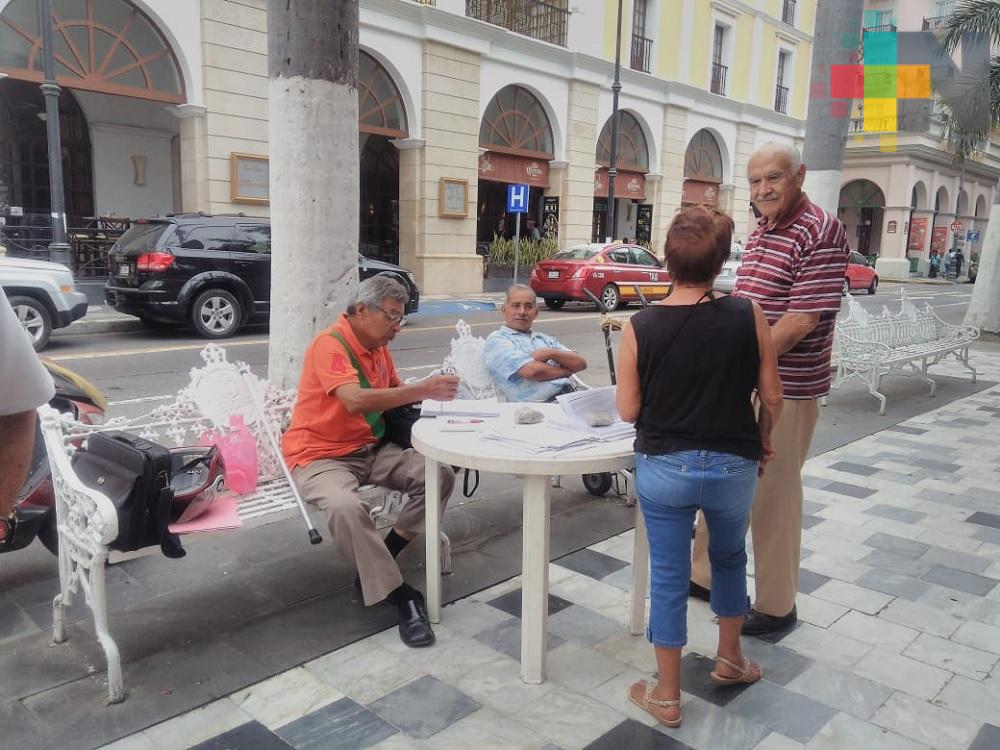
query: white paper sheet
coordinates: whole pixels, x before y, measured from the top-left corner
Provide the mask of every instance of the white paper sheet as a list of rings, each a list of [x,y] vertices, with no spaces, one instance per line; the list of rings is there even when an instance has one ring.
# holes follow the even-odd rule
[[[469,399],[458,399],[450,401],[440,401],[432,399],[424,399],[421,406],[421,417],[456,417],[481,418],[500,417],[500,406],[496,399],[473,400]]]

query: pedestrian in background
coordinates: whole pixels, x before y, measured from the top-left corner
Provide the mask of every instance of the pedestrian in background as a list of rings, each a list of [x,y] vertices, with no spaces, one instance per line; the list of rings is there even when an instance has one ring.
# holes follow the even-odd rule
[[[54,394],[54,386],[51,377],[39,361],[32,347],[30,338],[16,317],[4,293],[0,289],[0,544],[5,544],[12,538],[15,524],[15,501],[26,478],[34,445],[37,415],[35,409],[50,400]]]
[[[622,419],[636,423],[636,488],[647,530],[651,562],[650,615],[647,636],[655,648],[658,682],[639,681],[630,687],[629,698],[670,728],[680,724],[681,654],[686,641],[687,596],[691,571],[690,536],[696,512],[700,509],[711,531],[710,558],[712,571],[711,610],[718,616],[719,638],[713,681],[723,685],[756,682],[762,676],[759,666],[742,656],[740,631],[748,609],[745,536],[759,471],[773,456],[770,435],[783,403],[770,329],[760,307],[748,299],[713,294],[712,286],[730,252],[733,220],[718,210],[697,206],[680,210],[667,233],[665,254],[674,285],[668,297],[636,314],[623,330],[617,381],[617,407]],[[751,400],[755,389],[759,398],[759,424]]]
[[[767,143],[752,155],[747,166],[751,198],[762,216],[748,240],[733,294],[759,303],[771,327],[783,389],[784,405],[774,432],[775,459],[757,487],[750,523],[755,564],[755,602],[743,625],[743,633],[758,635],[787,629],[798,619],[795,605],[799,571],[803,497],[801,470],[807,457],[819,411],[818,400],[830,391],[832,346],[835,320],[839,310],[849,251],[844,228],[840,221],[810,200],[802,190],[806,169],[796,148],[788,144]],[[708,600],[714,583],[707,552],[711,543],[705,524],[700,522],[695,540],[691,594]]]

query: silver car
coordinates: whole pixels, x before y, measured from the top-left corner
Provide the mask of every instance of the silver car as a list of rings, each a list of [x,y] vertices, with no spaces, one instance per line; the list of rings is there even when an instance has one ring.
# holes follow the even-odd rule
[[[34,350],[39,352],[47,343],[53,329],[65,327],[86,314],[88,306],[86,295],[76,289],[70,269],[63,265],[44,261],[5,257],[0,254],[0,284],[20,321],[32,339]]]
[[[714,283],[714,289],[728,293],[732,292],[736,283],[737,269],[741,266],[743,255],[743,247],[737,243],[733,243],[730,253]]]

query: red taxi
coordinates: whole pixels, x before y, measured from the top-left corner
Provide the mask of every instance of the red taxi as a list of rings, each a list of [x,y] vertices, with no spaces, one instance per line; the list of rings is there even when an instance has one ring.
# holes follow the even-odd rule
[[[641,246],[621,243],[606,244],[594,243],[568,248],[535,265],[530,276],[530,286],[550,309],[560,309],[568,300],[590,301],[583,289],[588,290],[600,299],[607,309],[617,309],[639,299],[638,289],[649,302],[660,299],[668,294],[670,278],[668,272],[654,255]]]
[[[856,251],[851,251],[843,285],[843,293],[847,294],[853,291],[866,290],[871,295],[875,294],[879,283],[879,278],[876,271],[871,266],[867,258]]]

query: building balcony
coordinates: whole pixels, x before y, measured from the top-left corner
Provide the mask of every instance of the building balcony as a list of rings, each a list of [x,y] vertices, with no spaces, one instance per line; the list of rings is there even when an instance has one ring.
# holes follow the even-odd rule
[[[782,21],[789,25],[794,25],[795,20],[796,0],[783,0],[782,11]]]
[[[787,113],[787,109],[789,93],[789,88],[781,85],[776,85],[774,108],[776,112],[783,113]]]
[[[922,30],[937,31],[943,29],[946,25],[951,15],[940,15],[942,16],[926,17],[923,19]]]
[[[565,47],[567,43],[567,32],[569,11],[552,2],[545,2],[541,0],[466,0],[466,16],[471,17],[535,39]]]
[[[632,35],[632,40],[630,65],[631,69],[648,73],[651,69],[651,52],[653,41],[648,38],[636,35]]]
[[[726,96],[726,80],[728,71],[728,67],[719,63],[713,63],[711,77],[711,92],[722,96]]]
[[[889,23],[880,25],[864,27],[862,32],[865,33],[896,32],[897,28],[895,24]]]

